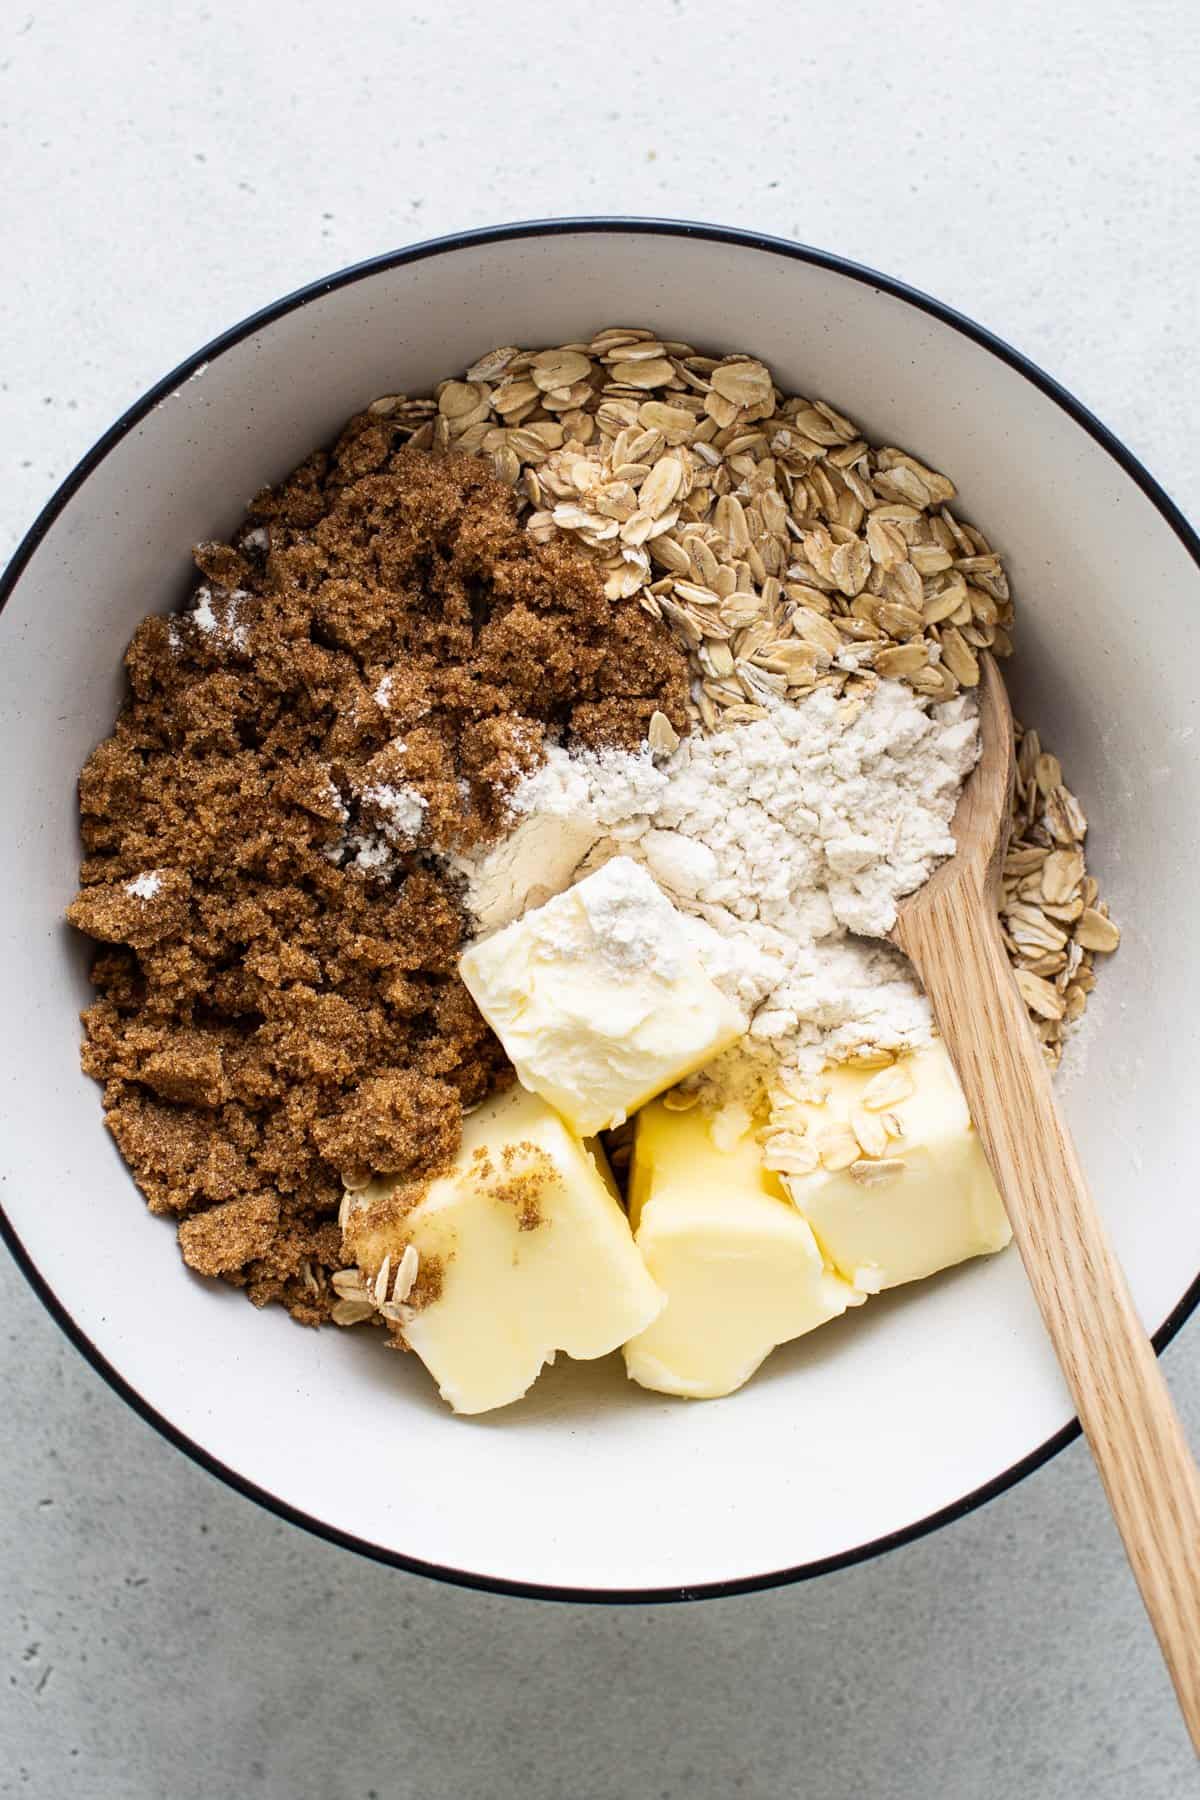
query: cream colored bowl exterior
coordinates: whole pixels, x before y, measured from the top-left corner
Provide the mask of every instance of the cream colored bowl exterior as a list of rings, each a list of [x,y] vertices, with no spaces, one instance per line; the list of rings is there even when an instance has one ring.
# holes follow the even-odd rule
[[[492,1585],[666,1595],[784,1578],[880,1547],[1008,1478],[1070,1424],[1069,1405],[1013,1253],[876,1301],[782,1353],[734,1400],[689,1406],[631,1388],[617,1358],[600,1366],[558,1365],[517,1408],[465,1423],[442,1410],[421,1368],[359,1333],[306,1332],[184,1272],[169,1225],[148,1215],[102,1126],[98,1091],[76,1066],[87,952],[58,921],[75,885],[75,773],[120,702],[122,647],[143,614],[176,606],[189,586],[189,544],[232,529],[249,498],[378,392],[422,389],[497,342],[561,343],[611,323],[644,323],[712,349],[750,348],[769,360],[784,388],[831,398],[879,442],[901,444],[955,477],[965,515],[982,523],[1007,558],[1020,610],[1019,705],[1059,753],[1095,825],[1094,864],[1125,931],[1063,1079],[1064,1100],[1146,1324],[1178,1319],[1200,1266],[1200,1211],[1194,1192],[1200,981],[1195,899],[1200,823],[1200,574],[1183,524],[1064,398],[963,323],[867,274],[768,241],[630,223],[505,230],[428,246],[335,279],[233,332],[121,423],[59,496],[19,554],[0,634],[5,1035],[0,1043],[3,1205],[23,1258],[93,1355],[167,1433],[259,1497],[371,1552]]]

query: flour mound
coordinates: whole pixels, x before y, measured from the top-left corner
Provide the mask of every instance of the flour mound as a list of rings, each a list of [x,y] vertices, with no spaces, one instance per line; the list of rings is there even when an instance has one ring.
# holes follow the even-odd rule
[[[978,757],[977,710],[968,696],[931,709],[899,682],[880,681],[869,696],[847,701],[821,689],[797,704],[777,704],[765,719],[686,739],[669,759],[656,761],[649,751],[570,752],[557,745],[511,795],[512,831],[496,846],[457,863],[467,880],[467,903],[480,935],[498,928],[620,853],[642,864],[687,917],[689,932],[709,974],[752,1018],[748,1039],[705,1071],[701,1084],[752,1098],[783,1067],[809,1072],[867,1049],[902,1050],[929,1039],[929,1009],[904,958],[880,940],[895,921],[897,900],[919,887],[954,846],[949,826],[962,783]]]

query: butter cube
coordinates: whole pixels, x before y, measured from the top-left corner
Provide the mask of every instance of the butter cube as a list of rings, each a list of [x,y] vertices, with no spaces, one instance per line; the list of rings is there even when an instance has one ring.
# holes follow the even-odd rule
[[[742,1036],[748,1022],[705,973],[681,915],[642,867],[627,857],[617,857],[570,889],[464,952],[459,965],[462,979],[507,1052],[523,1085],[549,1102],[582,1137],[619,1123],[640,1105],[706,1063]]]
[[[808,1127],[802,1140],[830,1163],[841,1164],[852,1153],[838,1149],[846,1128],[866,1138],[873,1153],[845,1164],[785,1178],[796,1207],[808,1220],[828,1260],[857,1287],[871,1292],[919,1279],[981,1253],[992,1253],[1008,1245],[1012,1232],[945,1046],[939,1041],[877,1072],[835,1067],[825,1071],[816,1085],[828,1091],[823,1106],[799,1103],[795,1116]]]
[[[630,1218],[646,1267],[667,1296],[666,1308],[624,1348],[628,1374],[641,1385],[665,1393],[703,1399],[729,1395],[744,1384],[775,1346],[805,1334],[865,1298],[827,1268],[812,1230],[787,1199],[777,1177],[764,1170],[760,1145],[748,1134],[730,1148],[718,1149],[703,1110],[671,1111],[658,1101],[638,1115],[630,1181]]]
[[[352,1199],[344,1227],[344,1246],[373,1288],[384,1266],[382,1301],[410,1246],[416,1252],[416,1285],[391,1308],[406,1341],[435,1377],[443,1398],[459,1413],[474,1415],[520,1399],[558,1350],[578,1359],[602,1358],[644,1328],[664,1306],[663,1296],[644,1268],[599,1149],[586,1147],[543,1101],[515,1087],[494,1097],[467,1117],[455,1166],[426,1187],[378,1181]]]

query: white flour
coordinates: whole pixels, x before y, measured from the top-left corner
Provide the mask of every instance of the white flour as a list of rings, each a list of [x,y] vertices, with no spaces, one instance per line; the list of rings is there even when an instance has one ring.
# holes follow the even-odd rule
[[[205,635],[228,641],[235,649],[244,650],[247,644],[246,628],[239,620],[239,605],[250,596],[242,589],[224,590],[202,585],[195,590],[193,611],[185,616]]]
[[[533,941],[563,958],[592,953],[618,971],[646,970],[668,980],[677,976],[682,962],[678,915],[659,887],[642,866],[626,857],[615,857],[576,890],[586,927],[582,943],[578,913],[570,911],[571,902],[560,899],[539,909],[529,923]]]
[[[364,787],[362,795],[363,799],[372,802],[384,816],[384,833],[390,839],[406,843],[415,842],[421,832],[428,802],[417,789],[406,783],[397,785],[375,784]]]
[[[898,1050],[928,1039],[929,1010],[905,960],[884,944],[859,941],[883,936],[894,922],[897,898],[915,889],[953,848],[949,827],[960,785],[979,754],[974,703],[961,699],[928,711],[904,685],[884,680],[866,700],[840,701],[821,689],[798,704],[773,706],[768,718],[713,735],[693,735],[666,761],[624,752],[570,754],[557,746],[513,794],[514,831],[483,856],[458,862],[468,881],[468,906],[486,934],[620,853],[645,866],[689,920],[688,929],[712,978],[752,1017],[749,1038],[707,1070],[702,1080],[723,1098],[750,1097],[780,1066],[809,1072],[868,1047]]]
[[[373,806],[380,817],[378,830],[361,823],[358,829],[342,832],[336,841],[324,849],[325,858],[342,866],[358,868],[367,874],[390,875],[398,865],[400,852],[414,847],[423,830],[429,801],[411,784],[372,783],[364,787],[359,797]],[[348,824],[350,812],[330,778],[329,799],[342,825]],[[398,739],[395,748],[403,752],[404,744]]]

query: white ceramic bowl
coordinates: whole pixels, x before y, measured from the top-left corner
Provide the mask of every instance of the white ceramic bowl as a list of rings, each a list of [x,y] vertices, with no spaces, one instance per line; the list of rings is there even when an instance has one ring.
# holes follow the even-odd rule
[[[685,1405],[631,1387],[619,1363],[557,1365],[516,1408],[467,1423],[443,1410],[416,1359],[386,1355],[364,1334],[305,1331],[185,1272],[169,1225],[149,1216],[102,1125],[98,1090],[78,1072],[78,1011],[86,998],[86,947],[58,923],[76,883],[75,773],[119,705],[123,646],[144,612],[175,607],[188,589],[191,543],[230,531],[248,500],[380,391],[420,391],[498,342],[567,342],[610,323],[647,323],[711,349],[754,348],[786,388],[831,398],[876,441],[899,443],[954,475],[964,509],[1004,550],[1020,607],[1016,702],[1060,754],[1094,824],[1093,862],[1125,933],[1070,1057],[1061,1092],[1143,1317],[1161,1347],[1198,1298],[1200,1214],[1192,1188],[1200,1010],[1195,884],[1200,816],[1200,544],[1157,485],[1090,415],[1021,357],[937,303],[858,267],[793,245],[705,227],[618,220],[514,226],[429,243],[345,272],[270,307],[201,351],[127,412],[63,485],[19,550],[6,578],[0,674],[6,1031],[0,1044],[6,1237],[26,1273],[78,1347],[135,1408],[205,1466],[285,1516],[388,1562],[502,1590],[571,1596],[669,1598],[750,1588],[832,1568],[946,1522],[1022,1476],[1068,1441],[1076,1427],[1014,1252],[881,1299],[776,1355],[737,1398]]]

